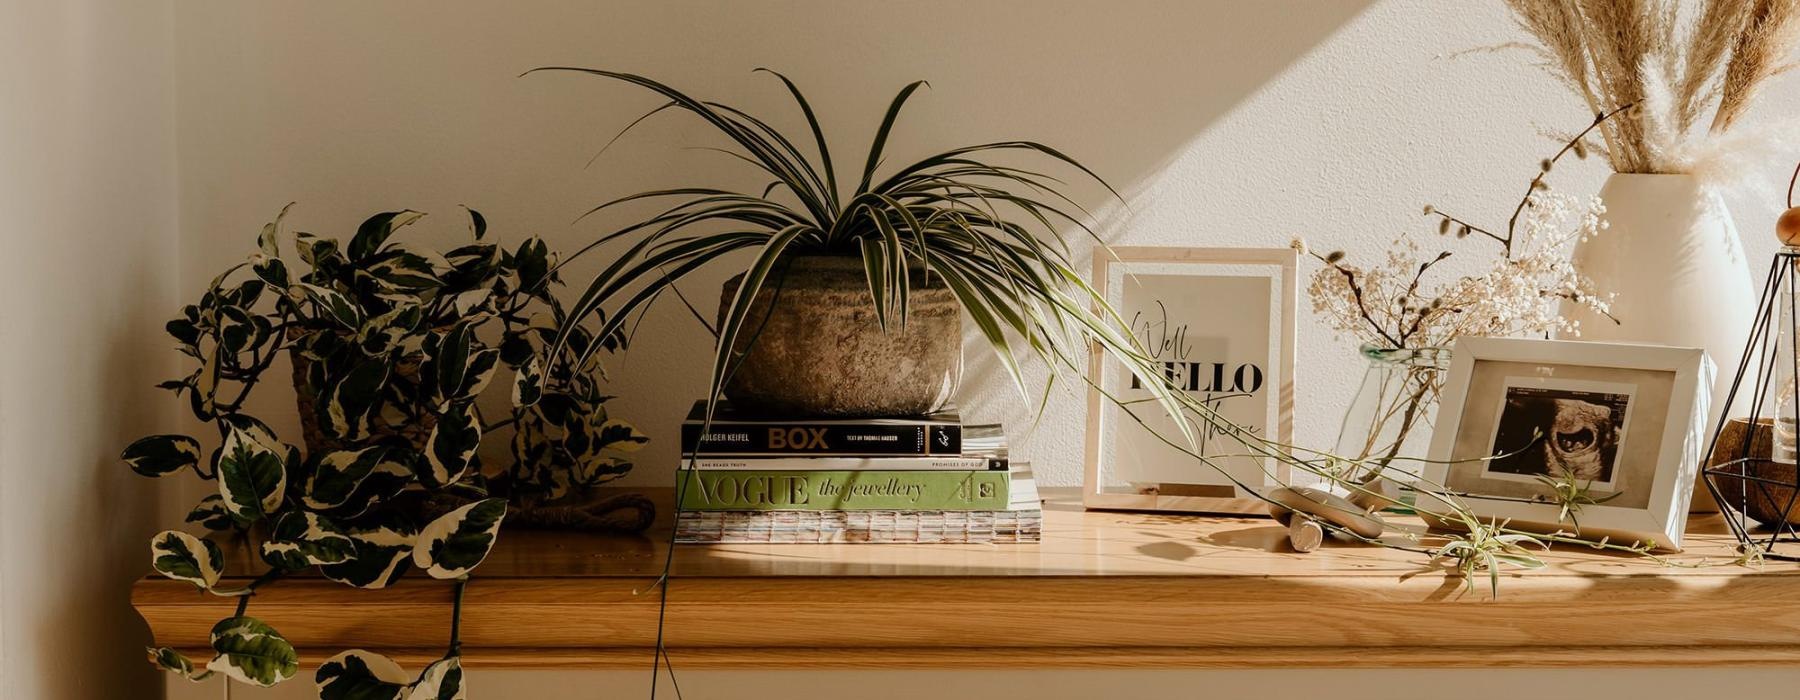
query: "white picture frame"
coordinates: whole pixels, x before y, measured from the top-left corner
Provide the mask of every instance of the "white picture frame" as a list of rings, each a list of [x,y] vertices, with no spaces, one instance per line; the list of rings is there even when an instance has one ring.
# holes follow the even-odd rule
[[[1560,340],[1464,338],[1455,345],[1418,498],[1420,513],[1436,526],[1455,526],[1428,514],[1447,512],[1449,504],[1433,490],[1448,492],[1482,520],[1498,520],[1522,530],[1579,532],[1588,539],[1607,537],[1617,543],[1651,543],[1659,550],[1680,550],[1699,463],[1706,446],[1706,422],[1714,368],[1702,349]],[[1593,488],[1593,497],[1607,502],[1581,505],[1573,518],[1558,522],[1561,509],[1534,474],[1556,477],[1571,473]]]
[[[1295,337],[1298,253],[1290,248],[1129,247],[1096,248],[1093,282],[1097,292],[1143,335],[1154,356],[1165,356],[1197,391],[1218,397],[1221,405],[1276,442],[1291,443],[1293,429]],[[1085,439],[1084,506],[1091,509],[1164,511],[1267,515],[1267,504],[1209,466],[1167,445],[1102,393],[1100,386],[1117,396],[1132,394],[1129,371],[1095,347],[1090,360],[1088,414]],[[1288,465],[1265,457],[1234,456],[1221,460],[1249,488],[1265,489],[1286,483]],[[1209,445],[1203,435],[1201,451],[1238,455],[1244,451],[1234,443],[1227,452],[1222,435]],[[1137,407],[1137,418],[1174,423],[1158,408]],[[1230,383],[1233,391],[1209,391]],[[1255,390],[1234,391],[1254,384]],[[1143,318],[1154,307],[1156,316]]]

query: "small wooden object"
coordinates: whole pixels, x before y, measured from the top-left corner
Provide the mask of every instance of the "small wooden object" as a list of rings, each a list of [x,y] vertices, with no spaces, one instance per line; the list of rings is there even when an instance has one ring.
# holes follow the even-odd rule
[[[1335,525],[1363,538],[1377,538],[1385,531],[1385,522],[1377,515],[1341,496],[1317,489],[1302,487],[1282,487],[1270,491],[1267,495],[1272,502],[1269,506],[1270,513],[1276,520],[1289,527],[1289,544],[1298,552],[1310,552],[1319,547],[1323,538],[1323,526],[1318,521]],[[1307,524],[1318,530],[1317,541],[1309,530]]]
[[[1305,553],[1314,551],[1322,545],[1325,533],[1323,527],[1310,517],[1306,516],[1290,517],[1288,525],[1288,537],[1290,546],[1297,552]]]

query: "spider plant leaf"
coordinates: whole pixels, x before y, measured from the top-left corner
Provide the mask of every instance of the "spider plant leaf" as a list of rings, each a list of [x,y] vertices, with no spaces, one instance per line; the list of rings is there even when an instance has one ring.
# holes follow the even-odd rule
[[[886,142],[896,120],[906,101],[918,88],[929,85],[926,81],[920,80],[905,86],[892,101],[887,111],[870,147],[862,177],[857,190],[859,194],[870,190],[870,185],[881,158]]]
[[[711,378],[708,417],[710,422],[710,403],[726,381],[728,363],[735,349],[735,343],[751,307],[773,268],[781,260],[789,245],[807,229],[802,225],[795,225],[784,229],[769,238],[744,274],[727,312],[718,329],[719,335]]]
[[[545,71],[576,72],[625,82],[645,88],[664,96],[677,106],[698,116],[743,148],[767,169],[781,179],[798,195],[817,223],[828,221],[831,213],[823,207],[822,200],[815,196],[806,196],[813,189],[806,180],[804,164],[796,164],[783,155],[782,149],[763,135],[739,122],[737,117],[715,105],[694,98],[667,85],[640,75],[596,69],[569,67],[543,67],[527,71],[524,75]]]
[[[1013,380],[1022,400],[1029,400],[1023,375],[1005,332],[982,296],[964,277],[940,256],[929,254],[924,259],[927,267],[941,276],[992,347],[997,358]]]
[[[824,193],[830,206],[835,209],[838,190],[833,161],[820,124],[812,108],[798,87],[785,74],[766,68],[757,68],[756,71],[767,72],[775,76],[782,81],[801,110],[814,137],[819,156],[819,160],[824,172],[827,186]]]
[[[884,332],[888,330],[887,317],[889,306],[886,294],[889,284],[890,265],[887,259],[886,246],[882,240],[867,238],[860,240],[865,275],[868,282],[878,325]]]

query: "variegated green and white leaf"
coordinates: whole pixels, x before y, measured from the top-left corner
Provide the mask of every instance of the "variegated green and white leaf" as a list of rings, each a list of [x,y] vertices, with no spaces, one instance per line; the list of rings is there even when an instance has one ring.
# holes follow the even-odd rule
[[[351,261],[359,261],[376,253],[387,239],[398,229],[414,222],[425,215],[421,212],[405,210],[396,212],[384,212],[373,216],[363,222],[347,246],[346,252]]]
[[[486,388],[496,374],[500,364],[499,351],[495,349],[483,349],[470,354],[462,380],[452,396],[453,401],[469,401],[479,396]]]
[[[512,403],[515,407],[524,408],[535,404],[543,395],[543,374],[539,357],[534,355],[520,365],[515,375],[511,396]]]
[[[411,559],[416,534],[410,527],[398,522],[391,522],[386,524],[346,528],[345,532],[352,540],[355,552],[354,557],[348,562],[320,567],[321,572],[326,578],[355,587],[369,589],[384,588],[402,575]]]
[[[415,293],[445,285],[441,277],[452,269],[438,254],[429,251],[391,250],[381,254],[376,260],[367,266],[367,272],[390,291]]]
[[[321,700],[402,700],[412,678],[397,663],[382,655],[359,649],[352,649],[332,657],[320,665],[314,676]]]
[[[290,294],[298,294],[301,299],[309,299],[319,305],[326,313],[331,318],[346,329],[353,332],[359,329],[363,322],[363,312],[351,299],[335,290],[308,283],[296,283],[290,287]]]
[[[142,476],[159,477],[184,469],[197,466],[200,456],[200,444],[194,439],[184,435],[154,435],[136,440],[124,449],[121,457],[134,472]]]
[[[493,298],[493,289],[485,287],[460,291],[451,297],[451,306],[459,317],[468,317]]]
[[[172,648],[166,647],[146,647],[146,653],[149,661],[163,670],[177,675],[190,681],[197,682],[204,681],[212,676],[212,671],[202,671],[196,672],[196,668],[192,660]]]
[[[230,529],[234,526],[235,522],[226,508],[222,497],[217,494],[210,494],[202,499],[188,514],[184,521],[188,523],[197,523],[210,530],[219,531]]]
[[[407,694],[404,700],[466,700],[466,688],[463,682],[463,674],[458,656],[451,656],[433,663],[426,668]]]
[[[273,628],[257,619],[245,615],[223,619],[212,628],[211,645],[216,654],[207,664],[207,669],[239,681],[263,687],[268,687],[292,678],[298,671],[298,655],[292,645]]]
[[[191,583],[201,590],[211,590],[221,578],[223,567],[223,554],[219,547],[211,541],[178,531],[168,529],[152,538],[152,563],[155,570],[169,578]]]
[[[252,432],[232,426],[227,432],[220,450],[218,469],[219,490],[225,507],[232,517],[243,523],[256,521],[278,510],[285,495],[286,479],[284,457],[258,439]]]
[[[260,550],[262,558],[273,567],[291,570],[301,569],[314,565],[338,564],[349,560],[355,553],[354,543],[337,524],[315,513],[300,511],[288,511],[274,521],[269,538],[262,543]]]
[[[366,354],[377,355],[390,351],[400,346],[403,340],[414,333],[422,321],[423,311],[418,303],[400,303],[389,311],[374,317],[365,322],[356,337],[356,341]]]
[[[412,470],[405,464],[393,458],[400,451],[388,446],[377,446],[354,451],[333,451],[319,455],[306,483],[302,501],[307,507],[317,510],[333,510],[343,517],[359,516],[378,503],[394,496],[412,480]]]
[[[599,444],[600,449],[621,452],[635,452],[642,448],[649,440],[648,436],[640,432],[633,426],[627,422],[615,419],[605,421],[600,427],[596,442]]]
[[[321,238],[311,234],[302,232],[295,235],[295,247],[303,262],[310,266],[317,267],[323,261],[334,255],[338,249],[338,242],[334,239]]]
[[[392,366],[384,359],[370,358],[350,369],[339,382],[328,387],[318,397],[316,406],[321,427],[333,436],[346,439],[359,439],[366,434],[370,415],[381,396],[381,392],[387,381]]]
[[[465,403],[451,404],[448,411],[439,415],[428,441],[422,466],[418,473],[419,481],[429,488],[440,489],[461,480],[465,476],[473,462],[482,437],[480,425],[471,406]]]
[[[492,498],[469,504],[441,516],[422,529],[413,550],[413,563],[434,578],[451,579],[465,575],[479,565],[490,552],[507,509],[506,499]]]

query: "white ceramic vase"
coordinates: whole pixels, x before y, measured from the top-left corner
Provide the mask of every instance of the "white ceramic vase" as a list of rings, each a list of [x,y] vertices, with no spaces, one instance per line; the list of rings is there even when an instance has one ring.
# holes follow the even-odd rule
[[[1581,320],[1581,340],[1648,343],[1705,349],[1717,368],[1708,426],[1715,425],[1754,321],[1756,298],[1741,242],[1729,212],[1718,194],[1701,186],[1693,176],[1670,174],[1612,174],[1600,192],[1609,229],[1578,246],[1573,259],[1578,269],[1593,281],[1599,292],[1615,294],[1611,313],[1621,321],[1617,324],[1584,309],[1565,307],[1565,313]],[[1708,509],[1710,498],[1696,497],[1695,509]],[[1748,405],[1736,400],[1732,412],[1741,415]]]

